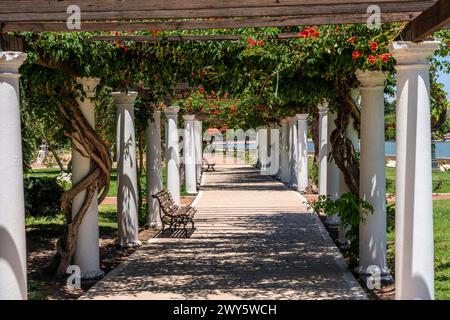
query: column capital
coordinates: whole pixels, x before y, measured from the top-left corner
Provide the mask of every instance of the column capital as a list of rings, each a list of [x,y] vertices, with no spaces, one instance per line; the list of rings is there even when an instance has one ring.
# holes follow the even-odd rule
[[[389,50],[392,56],[393,56],[397,63],[395,67],[397,69],[408,66],[416,65],[417,66],[421,65],[429,67],[429,59],[439,47],[439,41],[424,41],[419,43],[408,41],[393,41],[389,46]]]
[[[323,101],[325,102],[319,103],[317,107],[319,111],[319,113],[324,114],[322,113],[327,113],[329,109],[329,105],[327,101]]]
[[[195,115],[184,115],[182,116],[185,122],[188,121],[192,122],[193,121],[195,120]]]
[[[3,74],[18,74],[18,71],[20,67],[26,59],[27,58],[27,54],[22,52],[16,51],[0,51],[0,73]]]
[[[115,100],[117,105],[134,105],[135,100],[137,97],[137,92],[127,92],[129,93],[121,92],[113,92],[112,95],[113,96]]]
[[[291,124],[296,122],[297,121],[297,117],[295,116],[290,117],[288,119],[288,123]]]
[[[296,119],[299,120],[307,120],[307,119],[309,115],[310,114],[296,114]]]
[[[93,98],[95,95],[95,90],[97,86],[98,86],[100,82],[100,78],[88,77],[76,77],[76,82],[81,85],[82,85],[83,89],[83,90],[89,98]]]
[[[360,83],[360,88],[368,88],[383,87],[384,89],[384,83],[387,78],[387,74],[385,72],[379,71],[358,70],[356,73],[357,78]]]
[[[165,108],[164,111],[167,117],[172,117],[177,116],[180,108],[177,106],[170,106],[172,107]]]

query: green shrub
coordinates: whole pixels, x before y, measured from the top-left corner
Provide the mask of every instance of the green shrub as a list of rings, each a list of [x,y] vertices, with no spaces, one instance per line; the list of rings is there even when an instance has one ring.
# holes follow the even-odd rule
[[[64,190],[57,182],[55,178],[29,177],[24,180],[25,206],[25,211],[28,216],[43,217],[53,217],[61,212],[60,204],[62,193],[63,195]]]
[[[338,215],[340,219],[340,223],[343,228],[347,230],[346,237],[350,242],[349,256],[351,263],[356,263],[358,258],[359,244],[359,224],[364,221],[366,215],[373,212],[373,208],[371,204],[361,199],[350,192],[342,195],[340,199],[332,200],[328,196],[322,195],[315,201],[308,201],[308,210],[312,209],[317,213],[323,213],[327,215]]]

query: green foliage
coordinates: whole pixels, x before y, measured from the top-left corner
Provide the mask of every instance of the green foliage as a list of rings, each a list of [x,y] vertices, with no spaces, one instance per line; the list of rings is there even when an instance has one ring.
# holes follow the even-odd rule
[[[59,185],[55,179],[51,178],[45,178],[27,177],[24,181],[25,207],[25,211],[27,215],[32,216],[53,217],[60,213],[61,213],[60,202],[64,189]]]
[[[359,224],[364,221],[366,215],[373,213],[373,208],[371,204],[349,192],[342,195],[340,199],[335,200],[331,200],[329,196],[320,195],[316,201],[308,201],[308,210],[312,210],[317,213],[322,213],[328,215],[337,215],[340,219],[340,223],[343,228],[347,230],[346,237],[350,242],[350,248],[348,252],[350,261],[353,263],[357,262],[359,246]]]

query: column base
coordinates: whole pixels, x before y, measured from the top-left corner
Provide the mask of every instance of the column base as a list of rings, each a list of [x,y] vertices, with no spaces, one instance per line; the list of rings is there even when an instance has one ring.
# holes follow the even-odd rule
[[[124,248],[131,248],[138,247],[142,245],[141,241],[137,240],[136,241],[130,242],[125,242],[127,243],[121,242],[120,245],[123,249]]]
[[[386,268],[380,268],[380,273],[379,277],[380,285],[383,286],[390,285],[394,283],[394,280],[391,274],[391,272],[389,268],[385,267]],[[356,268],[355,268],[354,272],[358,274],[358,278],[364,282],[365,283],[367,283],[368,278],[372,276],[374,274],[374,270],[369,270],[369,267],[365,266],[360,266]]]
[[[100,270],[95,270],[81,273],[81,279],[86,280],[95,280],[103,278],[105,276],[105,272],[103,270],[99,269]]]

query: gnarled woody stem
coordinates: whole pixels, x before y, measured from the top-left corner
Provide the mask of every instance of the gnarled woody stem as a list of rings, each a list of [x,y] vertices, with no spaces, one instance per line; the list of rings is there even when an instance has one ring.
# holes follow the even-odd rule
[[[78,151],[84,156],[89,158],[91,162],[90,171],[84,178],[69,190],[63,194],[61,201],[61,206],[64,211],[66,219],[65,231],[62,237],[57,241],[57,252],[52,263],[46,270],[58,277],[63,277],[66,273],[67,267],[72,263],[77,241],[79,227],[98,189],[100,195],[98,200],[99,204],[103,201],[109,191],[110,175],[112,164],[112,160],[108,148],[90,125],[80,109],[74,95],[70,97],[58,103],[59,110],[70,126],[70,130],[67,134],[72,140],[77,142],[78,146],[74,143],[72,145],[74,149]],[[86,189],[86,192],[82,204],[78,212],[74,216],[72,213],[72,203],[75,197]]]

